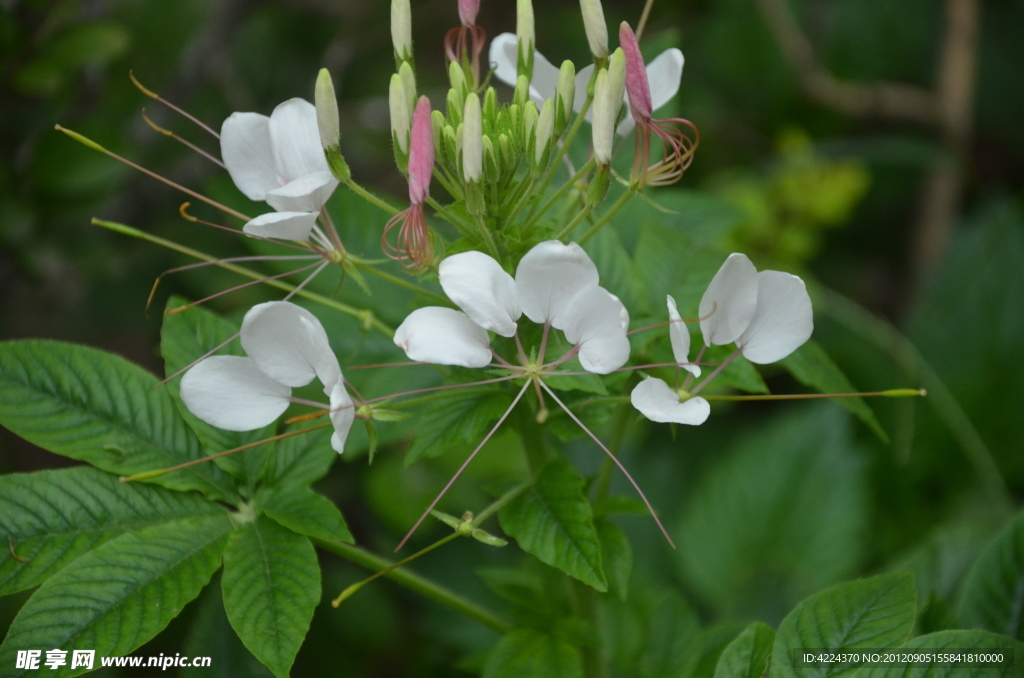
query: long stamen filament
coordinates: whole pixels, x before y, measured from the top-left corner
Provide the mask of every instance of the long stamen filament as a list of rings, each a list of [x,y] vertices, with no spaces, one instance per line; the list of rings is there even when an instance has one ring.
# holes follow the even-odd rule
[[[194,306],[199,305],[211,300],[232,292],[270,280],[274,280],[290,276],[294,274],[302,272],[323,264],[316,262],[295,270],[272,276],[250,281],[216,293],[207,297],[180,307],[167,310],[164,315],[174,315],[182,312]]]
[[[144,87],[134,75],[133,71],[129,70],[129,76],[134,85],[145,95],[158,101],[194,123],[217,139],[220,140],[220,135],[207,125],[182,109],[159,96],[158,94]]]
[[[738,357],[742,354],[739,348],[724,361],[710,374],[701,382],[694,389],[690,394],[692,396],[696,396],[698,393],[730,364]]]
[[[200,155],[206,158],[223,169],[226,169],[225,164],[218,158],[178,135],[172,131],[161,127],[152,121],[145,113],[146,108],[142,108],[141,115],[149,127],[158,133],[173,139],[184,145]]]

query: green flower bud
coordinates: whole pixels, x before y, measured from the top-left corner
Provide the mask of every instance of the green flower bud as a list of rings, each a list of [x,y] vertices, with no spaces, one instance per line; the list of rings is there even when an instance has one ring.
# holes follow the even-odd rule
[[[532,80],[535,48],[535,24],[532,0],[517,0],[517,14],[518,70],[518,75],[525,76],[528,80]]]
[[[534,101],[528,101],[523,110],[523,131],[522,136],[524,148],[528,149],[532,148],[532,141],[535,131],[539,115]]]
[[[517,79],[517,83],[514,92],[513,103],[522,108],[526,102],[530,100],[530,81],[526,76],[520,75]]]
[[[397,73],[392,75],[389,90],[389,102],[392,134],[398,150],[405,156],[408,152],[409,137],[411,129],[411,119],[409,103],[406,98],[406,90],[400,77]]]
[[[571,61],[565,60],[561,66],[556,93],[556,120],[557,126],[561,131],[567,126],[573,112],[575,97],[575,79],[576,73],[574,65]]]
[[[492,128],[496,125],[498,117],[498,104],[496,90],[492,87],[488,87],[484,97],[483,108],[483,113],[484,119],[489,127]]]
[[[446,122],[443,113],[438,110],[434,110],[431,114],[432,129],[433,135],[433,140],[435,151],[435,155],[438,162],[444,162],[445,152],[443,141],[443,133]]]
[[[407,62],[403,62],[398,69],[398,75],[400,76],[405,93],[406,99],[409,104],[410,116],[414,110],[418,97],[415,76],[411,65]]]
[[[484,172],[485,176],[488,181],[499,181],[501,173],[501,165],[498,158],[495,147],[490,137],[485,134],[482,138],[484,165]]]
[[[412,56],[411,13],[409,0],[392,0],[391,9],[391,34],[396,61],[401,62],[411,60]]]
[[[453,89],[457,90],[460,96],[464,97],[469,90],[464,71],[460,64],[454,61],[449,64],[449,74],[450,84]]]
[[[340,128],[337,101],[330,74],[327,69],[321,69],[315,85],[315,101],[319,134],[327,163],[332,173],[337,179],[344,181],[350,178],[351,172],[340,151]]]
[[[476,92],[470,92],[466,98],[463,119],[462,144],[463,156],[462,167],[464,180],[471,183],[479,182],[482,178],[483,170],[482,122],[480,101]]]
[[[592,124],[592,142],[595,161],[599,167],[607,167],[612,159],[615,124],[617,113],[617,107],[614,113],[612,100],[609,90],[607,69],[600,69],[595,84]]]
[[[454,87],[448,91],[446,100],[447,112],[448,117],[454,125],[458,125],[462,119],[462,114],[464,106],[464,99]]]
[[[555,106],[553,101],[549,99],[544,104],[536,125],[536,130],[534,152],[533,158],[535,166],[541,166],[551,140],[554,129],[554,120]]]
[[[604,59],[608,54],[608,33],[602,5],[600,0],[580,0],[581,9],[586,32],[591,51],[594,57],[599,60]]]

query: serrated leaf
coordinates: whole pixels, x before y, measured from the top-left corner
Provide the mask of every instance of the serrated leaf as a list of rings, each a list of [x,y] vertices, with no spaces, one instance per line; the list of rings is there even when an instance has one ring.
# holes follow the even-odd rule
[[[422,457],[437,457],[450,448],[453,442],[476,443],[481,441],[489,428],[510,405],[512,397],[508,392],[495,389],[483,389],[469,388],[432,403],[419,414],[420,420],[416,436],[406,452],[405,463],[407,467]]]
[[[500,597],[512,603],[532,611],[543,612],[548,610],[550,601],[546,595],[541,581],[531,573],[516,569],[493,568],[478,569],[476,573],[489,588]]]
[[[855,388],[839,367],[828,355],[822,347],[813,340],[809,340],[796,351],[778,363],[784,368],[799,382],[822,393],[855,393]],[[884,443],[888,443],[889,439],[873,411],[863,398],[839,398],[835,401],[862,421]]]
[[[330,500],[307,487],[291,485],[292,486],[278,486],[263,493],[258,497],[258,505],[267,515],[288,529],[311,538],[337,542],[354,543],[354,540],[339,509]]]
[[[578,651],[571,645],[550,634],[534,629],[519,629],[507,634],[489,656],[483,672],[483,678],[523,678],[527,676],[531,678],[583,678],[582,660]]]
[[[27,648],[94,649],[98,657],[127,655],[155,636],[200,592],[220,565],[231,523],[226,515],[178,521],[119,536],[79,558],[43,583],[19,612],[0,648],[0,667],[14,667],[17,650]],[[69,665],[47,674],[61,677],[82,674],[84,669],[71,670]],[[4,674],[8,678],[24,675],[26,670],[13,670]]]
[[[225,612],[219,582],[215,581],[202,592],[196,603],[196,611],[190,622],[190,626],[182,650],[183,655],[193,657],[209,657],[214,658],[209,667],[184,667],[177,669],[179,678],[269,678],[273,675],[268,668],[263,665],[245,648],[230,625]]]
[[[93,468],[82,466],[75,468],[0,476],[0,595],[6,595],[38,585],[83,554],[128,531],[137,531],[156,525],[206,515],[225,515],[226,511],[219,505],[205,500],[199,494],[174,492],[152,485],[137,483],[121,483],[116,477]],[[21,560],[15,559],[11,547]]]
[[[961,618],[966,625],[999,633],[1024,641],[1024,512],[1022,512],[988,545],[978,558],[968,574],[961,603]]]
[[[320,572],[315,552],[308,539],[285,528],[264,515],[233,532],[224,554],[224,571],[222,582],[225,609],[231,624],[247,648],[279,678],[286,678],[307,632],[315,608],[321,597]]]
[[[168,378],[238,334],[239,327],[205,308],[197,306],[173,315],[165,315],[161,329],[160,351],[165,363],[165,373]],[[254,431],[237,432],[220,429],[204,422],[190,412],[180,397],[181,376],[167,381],[167,389],[185,420],[194,431],[208,454],[234,449],[273,436],[275,428],[271,425]],[[214,460],[221,468],[244,481],[250,491],[260,476],[271,446],[265,445]],[[216,355],[245,356],[239,342],[235,340],[218,350]],[[187,302],[183,297],[173,296],[167,302],[167,310],[185,306]]]
[[[936,663],[924,662],[913,665],[898,663],[888,665],[863,668],[856,674],[856,678],[1018,678],[1021,674],[1020,662],[1024,654],[1024,644],[1007,637],[980,630],[951,630],[918,636],[899,649],[901,653],[929,653],[955,649],[983,651],[988,650],[995,652],[1002,650],[1004,655],[1012,655],[1011,660],[999,666],[971,666],[956,662]]]
[[[583,481],[570,463],[561,457],[548,461],[539,471],[535,482],[530,488],[499,511],[500,525],[505,533],[514,538],[522,549],[536,556],[543,562],[555,567],[602,592],[607,591],[607,583],[601,561],[601,547],[593,521],[590,506],[582,491]]]
[[[181,417],[166,388],[157,388],[157,380],[152,374],[118,356],[89,347],[47,340],[27,340],[0,342],[0,423],[26,440],[55,453],[84,461],[111,473],[127,475],[169,467],[205,456],[196,436]],[[214,464],[203,463],[156,478],[152,482],[174,490],[199,490],[212,499],[234,499],[238,496],[227,474]]]
[[[664,596],[660,603],[648,616],[647,630],[645,636],[646,644],[639,662],[640,674],[644,678],[672,678],[689,675],[700,659],[699,652],[702,642],[700,625],[695,610],[682,598],[674,592]]]
[[[608,392],[600,377],[596,374],[580,375],[560,375],[556,372],[544,378],[544,382],[553,389],[561,391],[578,391],[607,396]],[[582,371],[582,366],[575,359],[565,364],[564,371]]]
[[[264,472],[264,482],[269,485],[288,484],[309,485],[325,476],[339,456],[330,445],[331,429],[319,429],[308,433],[283,439],[273,444]],[[295,430],[302,427],[297,426],[288,430]]]
[[[838,585],[804,600],[784,619],[778,630],[772,652],[771,678],[825,678],[852,674],[858,668],[842,665],[796,666],[792,651],[797,648],[841,652],[862,649],[881,649],[898,647],[906,641],[913,628],[917,611],[917,598],[913,575],[908,572],[897,572]]]
[[[775,635],[774,630],[761,622],[754,622],[727,646],[720,657],[713,678],[762,678],[767,670],[772,651]]]
[[[604,518],[593,520],[601,543],[602,562],[608,579],[610,591],[625,601],[628,596],[629,584],[633,563],[633,554],[632,547],[627,536],[618,525]]]

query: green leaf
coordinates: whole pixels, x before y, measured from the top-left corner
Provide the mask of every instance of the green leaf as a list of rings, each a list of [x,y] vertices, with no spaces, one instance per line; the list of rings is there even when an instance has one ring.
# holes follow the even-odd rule
[[[601,547],[592,517],[590,505],[582,492],[583,482],[573,466],[563,458],[559,457],[548,462],[541,468],[533,486],[499,511],[499,518],[502,529],[517,541],[520,547],[538,558],[602,592],[607,591],[607,584],[601,562]]]
[[[552,635],[535,629],[518,629],[506,635],[489,656],[483,672],[483,678],[583,678],[582,660],[576,648]]]
[[[238,333],[239,327],[205,308],[197,307],[172,315],[165,315],[161,329],[160,351],[165,363],[165,375],[170,377],[230,339]],[[190,425],[209,454],[233,449],[273,436],[275,428],[271,425],[254,431],[238,432],[223,430],[206,423],[191,413],[180,397],[181,376],[167,381],[167,388],[186,422]],[[270,444],[213,460],[233,476],[246,480],[250,491],[260,476],[270,450]],[[245,356],[237,339],[219,349],[215,355]],[[178,308],[188,303],[183,297],[173,296],[167,302],[167,310]]]
[[[908,572],[897,572],[839,585],[804,600],[782,621],[774,643],[771,678],[822,678],[851,674],[857,668],[844,665],[796,666],[792,651],[797,648],[841,652],[859,649],[881,649],[898,647],[906,641],[913,628],[917,611],[917,598],[913,575]]]
[[[640,675],[646,678],[675,678],[689,675],[699,661],[703,641],[699,622],[695,611],[684,599],[673,592],[664,595],[659,605],[650,612],[645,636],[646,646],[640,659]]]
[[[596,518],[611,515],[648,515],[648,510],[642,500],[631,497],[621,496],[611,496],[600,499],[595,502],[593,506],[593,511]]]
[[[231,523],[225,515],[174,522],[119,536],[77,559],[43,583],[19,612],[0,648],[0,667],[14,667],[16,650],[28,648],[94,649],[97,656],[127,655],[152,638],[197,595],[220,565]],[[83,673],[82,669],[72,670],[67,666],[47,675],[68,676]],[[25,670],[4,673],[5,678],[24,675]]]
[[[741,355],[734,359],[712,382],[716,387],[725,385],[747,393],[760,394],[769,394],[770,392],[759,371],[751,362]],[[733,346],[712,346],[705,351],[704,362],[715,363],[723,362],[736,351]],[[698,346],[703,339],[698,335],[693,343]]]
[[[485,568],[475,572],[491,590],[502,598],[531,612],[547,612],[550,608],[551,600],[545,593],[543,585],[539,578],[532,574],[519,569],[493,568]]]
[[[719,660],[715,673],[713,678],[761,678],[767,670],[772,651],[775,635],[774,630],[761,622],[754,622],[726,647]]]
[[[796,351],[778,363],[783,367],[799,382],[822,393],[851,393],[857,390],[838,366],[828,355],[822,347],[813,340],[809,340]],[[883,443],[888,443],[889,439],[873,411],[863,398],[839,398],[835,401],[858,418],[874,432]]]
[[[511,395],[505,391],[494,389],[479,389],[471,388],[454,393],[429,405],[421,414],[416,436],[406,452],[405,463],[407,467],[422,457],[436,457],[451,449],[452,443],[477,443],[481,441],[487,430],[508,407],[511,401]]]
[[[183,667],[178,669],[178,678],[237,678],[241,676],[248,678],[272,678],[273,674],[246,649],[230,625],[225,612],[219,582],[215,581],[201,593],[195,604],[197,608],[184,642],[181,654],[191,657],[211,657],[211,667]]]
[[[627,598],[633,563],[633,554],[631,545],[628,538],[619,526],[609,520],[601,518],[593,520],[601,543],[602,562],[607,573],[610,590],[623,600]]]
[[[25,340],[0,343],[0,423],[21,437],[52,452],[89,463],[111,473],[127,475],[169,467],[205,456],[195,435],[180,416],[166,388],[157,388],[157,379],[150,373],[118,356],[85,346],[45,340]],[[199,490],[212,499],[233,499],[238,497],[227,474],[214,464],[203,463],[156,478],[152,482],[174,490]]]
[[[986,547],[968,574],[961,605],[961,619],[968,626],[990,630],[1020,640],[1024,640],[1024,512],[1022,512]]]
[[[204,515],[224,515],[226,510],[194,493],[172,492],[156,486],[139,483],[122,483],[114,476],[86,466],[75,468],[0,476],[0,583],[0,595],[6,595],[38,585],[82,555],[125,532],[141,530],[156,525]],[[12,547],[22,562],[13,556]]]
[[[1024,644],[1003,636],[980,630],[950,630],[919,636],[900,648],[900,652],[929,652],[958,649],[983,651],[987,650],[1000,651],[1012,657],[1012,661],[1000,666],[974,666],[957,663],[921,663],[913,665],[898,663],[885,666],[866,667],[856,674],[857,678],[1018,678],[1021,674],[1021,659],[1024,655]]]
[[[578,391],[603,395],[609,395],[602,379],[595,374],[558,376],[557,372],[552,375],[545,377],[544,382],[553,389],[563,391]],[[576,358],[564,364],[562,370],[570,372],[584,371]]]
[[[282,525],[293,531],[311,538],[332,542],[355,543],[353,538],[338,507],[325,497],[304,486],[276,486],[258,497],[258,505],[267,515]]]
[[[274,443],[264,471],[264,482],[269,485],[288,484],[309,485],[325,476],[339,456],[330,445],[331,429],[325,428],[284,439]],[[292,431],[303,427],[300,425],[286,430]]]
[[[245,524],[232,535],[224,554],[224,571],[222,582],[225,609],[231,624],[247,648],[279,678],[286,678],[307,632],[315,608],[321,597],[320,572],[315,552],[308,539],[281,526],[267,517],[259,516],[255,521]]]

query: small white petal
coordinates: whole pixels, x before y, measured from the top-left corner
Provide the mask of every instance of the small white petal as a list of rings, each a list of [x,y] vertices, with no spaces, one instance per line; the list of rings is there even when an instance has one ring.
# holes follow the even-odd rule
[[[745,357],[753,363],[764,364],[775,362],[789,355],[809,339],[813,331],[813,313],[811,301],[803,281],[798,277],[787,273],[769,270],[758,273],[758,292],[756,313],[743,334],[737,341]]]
[[[241,329],[241,342],[243,347],[259,368],[276,381],[294,387],[304,386],[312,381],[314,377],[319,377],[328,396],[335,384],[341,380],[341,371],[336,357],[331,350],[326,333],[317,318],[307,310],[289,302],[268,302],[255,306],[246,313]]]
[[[276,210],[284,212],[318,212],[322,206],[326,203],[339,183],[337,179],[329,172],[317,172],[300,177],[283,186],[270,191],[266,195],[266,202]]]
[[[567,340],[580,347],[579,358],[581,365],[588,371],[599,374],[607,374],[623,366],[629,357],[630,345],[625,329],[628,325],[628,313],[619,299],[602,288],[595,285],[582,291],[569,303],[564,313],[564,330]]]
[[[684,57],[681,51],[676,48],[672,48],[663,52],[646,66],[651,93],[653,110],[657,110],[669,102],[677,93],[679,89],[684,65]]]
[[[513,337],[517,330],[516,322],[522,314],[518,304],[515,280],[491,257],[478,251],[467,251],[445,258],[439,266],[439,281],[447,296],[466,313],[473,322],[485,329],[506,337]]]
[[[221,429],[233,431],[246,431],[258,429],[275,421],[289,406],[290,387],[273,380],[257,367],[250,358],[235,356],[212,356],[198,363],[183,376],[180,386],[181,397],[190,411],[204,422]]]
[[[678,395],[661,379],[648,377],[634,388],[631,394],[631,404],[645,416],[652,421],[663,423],[674,423],[692,425],[700,425],[706,421],[710,413],[710,404],[701,397],[692,397],[681,403]]]
[[[277,106],[270,117],[269,130],[277,174],[282,185],[309,174],[330,171],[326,161],[320,140],[315,105],[299,98],[293,98]]]
[[[696,365],[689,365],[689,354],[691,339],[689,332],[678,311],[676,303],[672,295],[667,295],[667,303],[670,321],[669,330],[671,344],[675,361],[696,377],[700,377],[701,369]]]
[[[439,364],[477,368],[487,366],[492,358],[487,331],[475,323],[462,312],[442,307],[425,307],[413,311],[396,330],[393,342],[403,349],[411,360]]]
[[[271,212],[257,217],[246,223],[242,230],[247,234],[259,236],[286,240],[303,241],[307,240],[312,229],[315,224],[318,215],[313,212]]]
[[[222,159],[235,185],[249,198],[256,201],[263,201],[267,192],[281,186],[275,164],[269,129],[270,118],[254,113],[233,113],[222,123],[220,144]]]
[[[331,439],[332,448],[339,454],[343,453],[345,442],[355,418],[355,409],[351,398],[344,387],[343,383],[339,381],[330,391],[330,418],[335,430]]]
[[[518,37],[513,33],[505,32],[494,38],[489,49],[489,63],[494,69],[494,76],[511,87],[515,87],[518,74]]]
[[[744,254],[734,253],[728,257],[714,277],[703,297],[699,307],[700,324],[706,345],[722,345],[731,343],[737,340],[747,328],[756,310],[758,293],[758,282],[756,268]]]
[[[555,98],[560,72],[559,68],[555,67],[551,62],[538,51],[535,51],[534,60],[533,76],[531,82],[531,99],[540,105],[546,100]]]
[[[597,286],[599,279],[597,268],[582,248],[575,242],[564,244],[555,240],[539,243],[522,258],[517,268],[515,277],[520,307],[526,316],[537,323],[549,322],[557,329],[564,329],[562,314],[571,300],[585,288]]]

